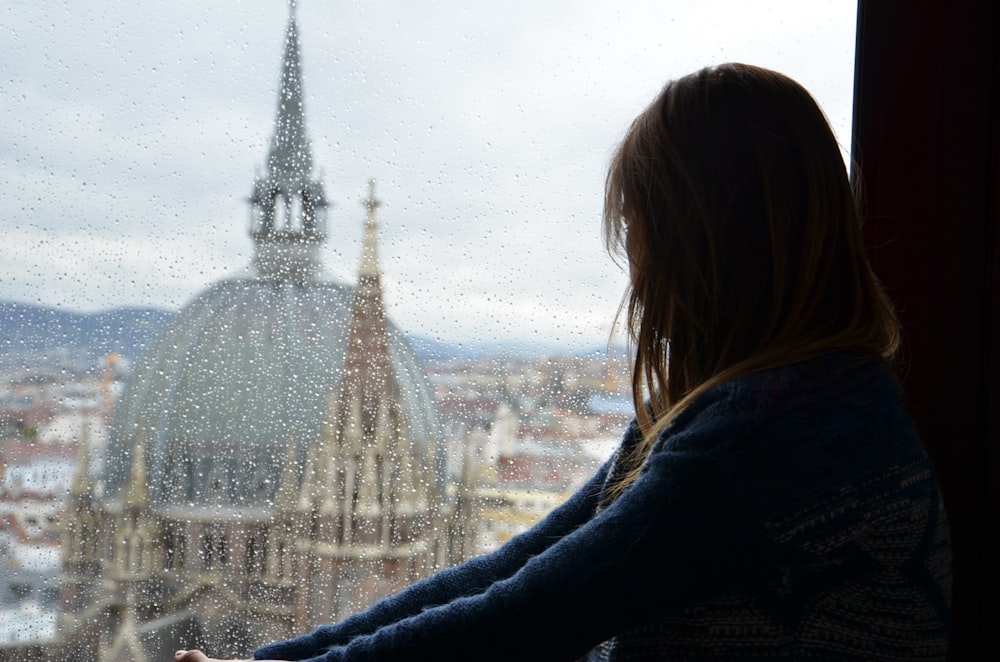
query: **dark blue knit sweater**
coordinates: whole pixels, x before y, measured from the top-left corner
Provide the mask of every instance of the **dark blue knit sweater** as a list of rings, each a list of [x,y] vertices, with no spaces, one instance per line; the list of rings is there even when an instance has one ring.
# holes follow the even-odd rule
[[[673,421],[657,443],[639,480],[607,508],[599,508],[600,496],[622,448],[582,489],[533,528],[494,552],[437,574],[337,624],[322,626],[309,635],[256,650],[255,659],[334,661],[379,660],[572,660],[584,657],[615,660],[704,659],[944,660],[951,586],[948,532],[935,478],[892,377],[882,365],[839,354],[744,377],[708,391]],[[626,430],[623,450],[637,441],[635,425]]]

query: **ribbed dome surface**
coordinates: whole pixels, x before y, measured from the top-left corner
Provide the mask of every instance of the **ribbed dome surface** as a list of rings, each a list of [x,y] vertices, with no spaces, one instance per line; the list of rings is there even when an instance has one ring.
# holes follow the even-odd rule
[[[151,503],[157,510],[191,509],[192,513],[208,508],[215,514],[269,508],[277,489],[290,440],[297,444],[299,461],[306,457],[306,447],[321,438],[330,410],[330,398],[341,378],[354,289],[325,280],[289,281],[249,277],[219,281],[187,305],[136,368],[118,405],[110,432],[105,470],[105,496],[119,498],[128,480],[135,447],[145,446]],[[433,472],[440,465],[436,412],[428,384],[409,345],[395,328],[390,326],[389,353],[411,439]]]

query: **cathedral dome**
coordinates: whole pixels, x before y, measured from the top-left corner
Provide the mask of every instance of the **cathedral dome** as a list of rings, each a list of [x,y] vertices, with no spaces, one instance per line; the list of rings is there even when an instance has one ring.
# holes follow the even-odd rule
[[[150,498],[154,508],[187,507],[265,507],[273,502],[290,442],[298,445],[302,459],[306,448],[322,435],[343,370],[354,289],[328,280],[314,279],[298,282],[250,276],[217,282],[186,306],[136,368],[116,410],[108,445],[105,472],[105,494],[116,499],[125,489],[137,439],[144,441]],[[431,392],[413,352],[397,328],[390,326],[388,336],[389,355],[402,406],[416,450],[435,466],[437,422]]]

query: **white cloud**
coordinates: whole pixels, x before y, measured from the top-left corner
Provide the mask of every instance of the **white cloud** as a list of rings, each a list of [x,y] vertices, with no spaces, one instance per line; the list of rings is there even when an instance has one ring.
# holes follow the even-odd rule
[[[298,11],[305,80],[307,122],[317,164],[332,202],[326,265],[341,279],[354,281],[363,213],[358,203],[371,176],[379,181],[386,294],[391,315],[408,330],[455,340],[562,338],[585,345],[604,343],[625,279],[603,252],[599,238],[601,190],[608,154],[632,118],[668,79],[727,59],[748,61],[785,71],[815,93],[847,145],[853,68],[853,2],[558,2],[470,3],[384,0],[371,3],[300,2]],[[8,2],[0,7],[0,29],[6,44],[0,75],[6,93],[0,97],[0,200],[5,240],[0,248],[0,297],[89,310],[137,304],[179,307],[215,279],[246,266],[252,250],[246,231],[246,197],[271,135],[286,12],[284,3],[218,2],[129,3],[95,0],[83,8]]]

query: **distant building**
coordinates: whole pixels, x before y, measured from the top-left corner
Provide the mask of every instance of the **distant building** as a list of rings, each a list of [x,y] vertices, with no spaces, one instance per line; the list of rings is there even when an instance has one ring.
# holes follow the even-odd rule
[[[63,513],[63,498],[71,483],[75,463],[73,446],[63,443],[42,443],[36,438],[26,439],[22,436],[0,440],[0,648],[42,640],[50,642],[54,639],[60,565],[60,526]]]
[[[335,620],[409,584],[446,560],[443,540],[444,457],[432,394],[409,344],[385,316],[377,257],[376,199],[373,183],[367,196],[363,255],[356,289],[325,277],[319,253],[326,236],[326,199],[321,182],[312,177],[312,157],[305,130],[297,25],[292,15],[287,28],[275,131],[263,176],[256,179],[250,201],[255,257],[247,274],[216,283],[188,304],[132,373],[109,430],[103,475],[91,475],[84,458],[71,489],[63,547],[61,637],[73,660],[165,660],[180,646],[199,646],[219,657],[244,655],[254,646],[309,630],[317,623]]]

